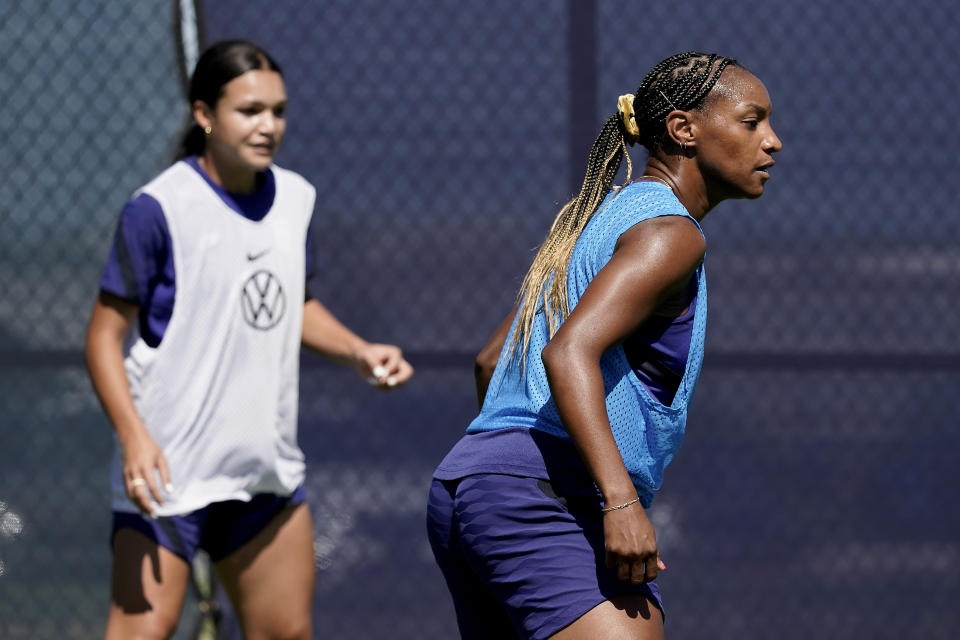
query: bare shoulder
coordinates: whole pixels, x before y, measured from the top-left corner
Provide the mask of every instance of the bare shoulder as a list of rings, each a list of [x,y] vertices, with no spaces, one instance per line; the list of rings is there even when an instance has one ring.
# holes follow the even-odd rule
[[[680,267],[687,266],[691,268],[696,267],[703,259],[706,248],[706,241],[700,229],[692,219],[677,215],[655,217],[638,223],[621,234],[614,252],[627,252],[633,255],[666,258]]]

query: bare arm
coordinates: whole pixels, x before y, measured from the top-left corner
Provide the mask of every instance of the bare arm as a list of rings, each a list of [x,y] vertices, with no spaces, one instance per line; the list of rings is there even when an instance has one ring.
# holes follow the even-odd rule
[[[479,408],[482,408],[487,389],[517,311],[517,307],[515,306],[498,327],[487,343],[481,350],[475,360],[474,370]]]
[[[637,494],[624,465],[611,430],[605,404],[605,394],[599,361],[605,351],[626,338],[668,298],[686,286],[703,257],[705,247],[702,235],[690,221],[679,217],[663,217],[639,223],[622,235],[613,257],[591,282],[573,311],[542,352],[542,358],[559,415],[609,506],[621,505],[636,498]],[[620,577],[636,582],[654,579],[659,565],[654,532],[641,506],[636,504],[628,508],[607,513],[604,520],[609,566],[617,566]]]
[[[404,359],[401,350],[393,345],[370,343],[358,336],[345,326],[316,299],[309,299],[304,303],[303,317],[302,342],[304,346],[314,352],[335,362],[352,367],[362,376],[384,390],[403,384],[412,377],[414,371],[412,366]]]
[[[122,348],[123,342],[137,318],[138,307],[134,304],[102,292],[94,305],[88,329],[85,351],[85,360],[94,389],[114,429],[123,452],[125,481],[128,495],[133,503],[145,513],[151,514],[154,510],[147,495],[147,489],[158,504],[162,504],[163,498],[154,473],[159,472],[161,483],[169,490],[171,478],[162,452],[150,435],[136,410],[130,393],[123,361]]]

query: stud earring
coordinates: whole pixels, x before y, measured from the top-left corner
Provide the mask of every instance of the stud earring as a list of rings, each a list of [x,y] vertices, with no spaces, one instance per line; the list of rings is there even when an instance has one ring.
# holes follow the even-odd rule
[[[205,135],[209,136],[212,132],[212,127],[210,126],[206,126],[203,130]]]

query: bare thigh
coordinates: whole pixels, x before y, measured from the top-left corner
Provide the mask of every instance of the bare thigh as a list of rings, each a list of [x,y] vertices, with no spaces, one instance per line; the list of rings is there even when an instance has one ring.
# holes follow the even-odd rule
[[[120,528],[114,537],[110,611],[105,634],[106,640],[138,638],[149,639],[170,637],[175,630],[183,603],[189,577],[190,567],[186,561],[146,536],[132,529]]]
[[[582,616],[572,624],[552,636],[550,640],[664,640],[663,619],[660,610],[642,595],[632,594],[605,601]]]
[[[309,510],[306,503],[286,508],[249,542],[216,565],[219,577],[235,608],[247,640],[311,639],[311,613],[315,572],[314,568],[313,531]]]

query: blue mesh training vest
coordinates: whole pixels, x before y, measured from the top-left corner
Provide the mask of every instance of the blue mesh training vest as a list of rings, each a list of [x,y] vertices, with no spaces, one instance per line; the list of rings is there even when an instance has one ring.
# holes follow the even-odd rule
[[[671,405],[666,406],[657,401],[634,373],[622,347],[618,344],[605,352],[600,361],[606,396],[606,407],[612,431],[627,470],[643,501],[648,504],[654,491],[660,489],[664,469],[678,450],[684,434],[687,411],[702,364],[707,312],[707,294],[704,268],[701,264],[696,273],[698,286],[694,322],[686,368]],[[526,355],[526,371],[521,371],[518,356],[508,363],[506,353],[516,327],[515,319],[490,382],[482,409],[468,427],[468,433],[520,426],[537,429],[569,440],[553,401],[540,355],[549,338],[543,309],[536,315]],[[608,195],[577,241],[569,266],[568,293],[572,311],[592,280],[611,258],[620,235],[639,222],[664,215],[681,215],[693,219],[667,186],[651,181],[639,181]]]

